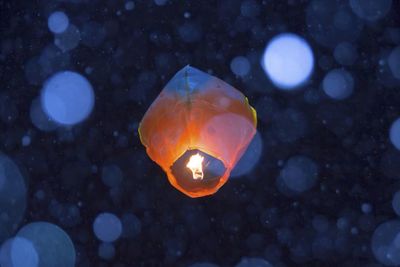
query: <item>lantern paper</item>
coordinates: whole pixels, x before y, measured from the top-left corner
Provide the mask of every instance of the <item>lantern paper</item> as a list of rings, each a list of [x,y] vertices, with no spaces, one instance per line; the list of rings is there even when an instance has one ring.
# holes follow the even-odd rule
[[[240,92],[223,81],[217,78],[190,66],[186,66],[175,74],[146,112],[140,124],[139,131],[141,142],[146,148],[147,153],[151,159],[157,163],[166,173],[169,181],[174,187],[190,197],[200,197],[213,194],[228,180],[231,171],[245,151],[256,132],[256,112],[249,104],[247,98]]]

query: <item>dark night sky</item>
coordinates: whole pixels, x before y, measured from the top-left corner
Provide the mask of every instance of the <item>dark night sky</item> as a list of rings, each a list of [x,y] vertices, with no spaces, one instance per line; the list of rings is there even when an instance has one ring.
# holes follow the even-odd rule
[[[200,267],[260,267],[321,266],[361,267],[400,266],[400,48],[400,2],[396,0],[286,0],[221,0],[217,1],[117,0],[0,0],[0,267],[106,267],[167,266]],[[139,124],[147,109],[171,78],[187,64],[226,82],[246,95],[258,116],[257,134],[226,184],[212,196],[192,199],[172,187],[161,168],[149,158],[138,136]]]

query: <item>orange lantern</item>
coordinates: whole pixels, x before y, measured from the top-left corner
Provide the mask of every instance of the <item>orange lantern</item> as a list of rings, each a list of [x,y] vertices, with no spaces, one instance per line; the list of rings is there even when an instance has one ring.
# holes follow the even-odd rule
[[[139,130],[140,140],[145,147],[148,155],[154,161],[164,170],[168,177],[169,182],[176,188],[190,197],[200,197],[213,194],[228,180],[231,171],[247,148],[256,132],[256,111],[250,106],[246,97],[240,92],[223,81],[217,78],[190,66],[186,66],[175,74],[146,112],[140,124]]]

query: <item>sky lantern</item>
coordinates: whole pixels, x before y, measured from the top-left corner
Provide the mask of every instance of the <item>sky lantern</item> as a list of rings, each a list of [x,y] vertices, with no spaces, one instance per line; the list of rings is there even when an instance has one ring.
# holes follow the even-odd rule
[[[232,170],[249,145],[256,132],[256,126],[257,122],[255,109],[249,105],[248,100],[241,92],[217,78],[190,66],[186,66],[175,74],[149,108],[145,114],[140,124],[139,131],[141,142],[145,146],[148,156],[161,167],[167,175],[169,182],[176,188],[190,197],[200,197],[213,194],[227,181]]]

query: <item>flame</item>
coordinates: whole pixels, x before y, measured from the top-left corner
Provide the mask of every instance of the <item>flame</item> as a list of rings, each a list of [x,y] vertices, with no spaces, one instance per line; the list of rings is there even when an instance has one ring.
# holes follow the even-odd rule
[[[204,176],[202,162],[203,164],[204,157],[198,153],[196,154],[191,156],[186,166],[188,168],[192,171],[193,179],[198,180],[198,179],[202,180]]]

